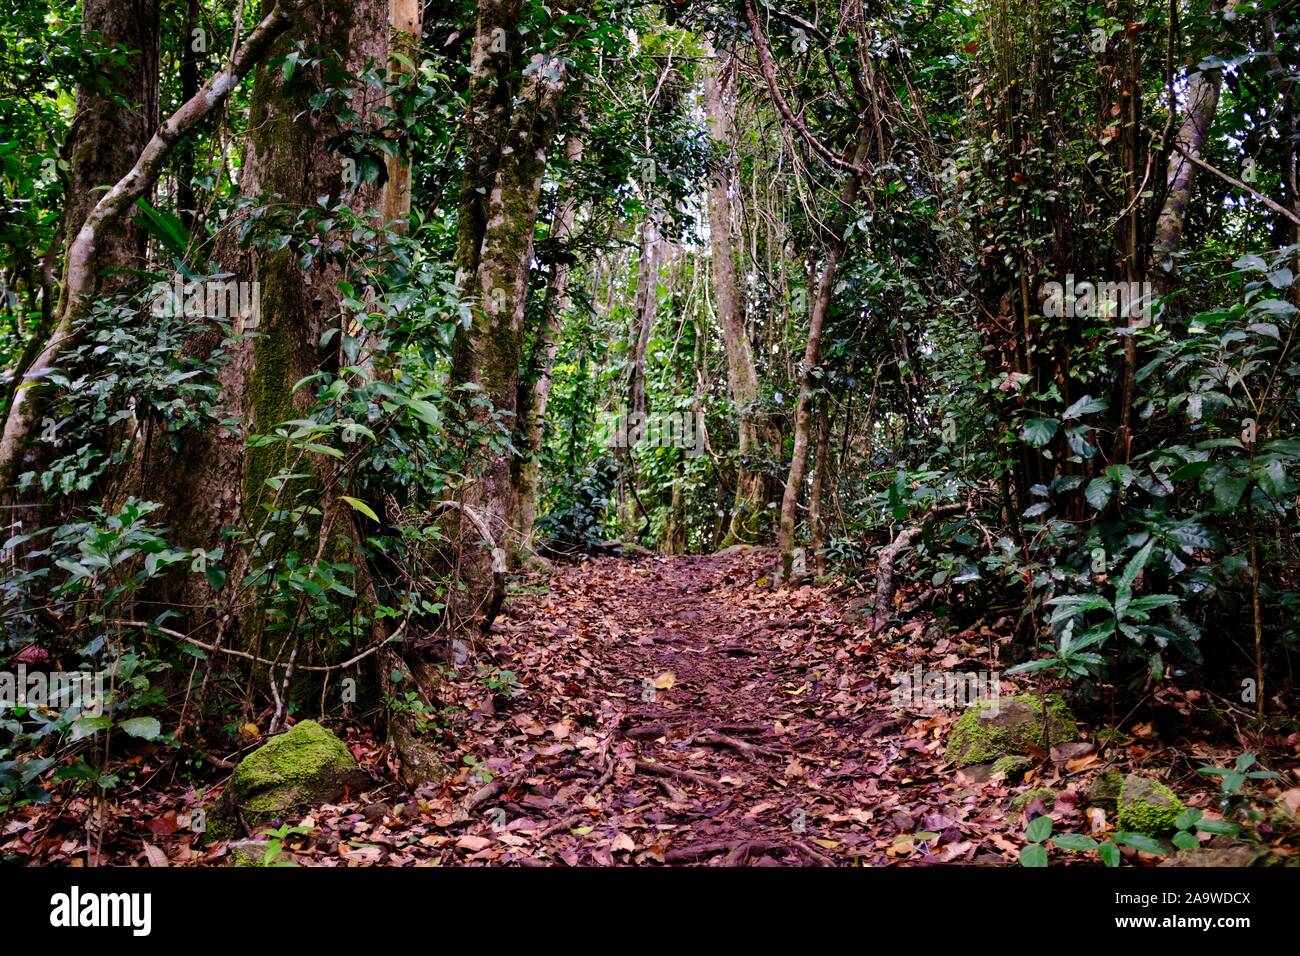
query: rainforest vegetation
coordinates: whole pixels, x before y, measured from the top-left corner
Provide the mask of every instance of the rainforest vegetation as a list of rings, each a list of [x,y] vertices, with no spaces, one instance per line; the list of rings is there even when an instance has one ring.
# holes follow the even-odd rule
[[[1142,866],[1206,855],[1223,864],[1280,864],[1300,858],[1300,745],[1295,672],[1300,652],[1300,6],[1293,0],[239,0],[0,0],[0,823],[0,859],[21,863],[228,865],[931,863]]]

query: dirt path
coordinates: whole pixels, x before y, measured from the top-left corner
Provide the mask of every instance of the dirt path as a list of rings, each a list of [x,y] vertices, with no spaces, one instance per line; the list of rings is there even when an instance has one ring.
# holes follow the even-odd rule
[[[845,610],[849,597],[811,586],[776,592],[763,580],[774,557],[766,551],[712,556],[597,560],[522,581],[490,636],[457,654],[427,728],[455,772],[412,793],[395,781],[386,748],[362,725],[347,731],[353,752],[371,772],[375,786],[297,820],[287,860],[318,866],[505,865],[878,865],[943,862],[1014,863],[1025,818],[1006,809],[1014,792],[1044,783],[1063,785],[1061,773],[1014,787],[958,772],[943,760],[943,744],[956,712],[897,709],[890,699],[894,676],[913,667],[971,670],[987,666],[991,642],[984,633],[949,633],[920,617],[876,636]],[[198,844],[186,823],[202,798],[190,783],[179,782],[155,791],[134,790],[117,801],[106,858],[131,865],[155,865],[159,856],[177,865],[230,865],[233,850],[227,840]],[[10,849],[48,860],[73,859],[84,851],[86,800],[76,797],[18,813],[1,836]],[[1058,792],[1054,813],[1064,826],[1083,827],[1076,793]]]
[[[1001,835],[1008,827],[998,801],[1007,791],[964,779],[942,764],[942,733],[953,716],[901,718],[888,699],[903,648],[937,652],[920,633],[887,649],[868,638],[865,623],[848,623],[823,588],[774,591],[760,580],[772,558],[763,552],[714,556],[606,560],[556,570],[543,593],[518,593],[481,655],[516,673],[521,690],[477,708],[463,743],[468,764],[452,794],[455,808],[443,822],[457,830],[454,862],[538,865],[640,863],[786,865],[1008,860],[1016,847]]]

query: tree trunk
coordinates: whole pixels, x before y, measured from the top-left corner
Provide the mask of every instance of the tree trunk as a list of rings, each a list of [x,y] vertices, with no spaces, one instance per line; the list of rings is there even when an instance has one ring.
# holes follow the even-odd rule
[[[636,476],[634,451],[636,432],[644,428],[648,405],[645,387],[645,363],[649,342],[657,314],[659,269],[662,252],[662,240],[656,213],[648,212],[643,222],[637,280],[631,323],[628,337],[623,406],[620,410],[620,430],[629,436],[626,443],[617,446],[615,452],[622,465],[619,476],[619,519],[624,528],[631,529],[636,519],[633,514]]]
[[[223,528],[237,526],[252,532],[274,530],[257,559],[278,561],[291,546],[311,552],[299,556],[305,563],[328,552],[331,560],[344,560],[339,543],[355,536],[352,509],[342,501],[335,460],[312,454],[299,460],[286,443],[247,448],[246,438],[271,432],[285,420],[301,417],[314,400],[311,388],[293,389],[298,380],[339,363],[320,344],[321,336],[340,311],[340,267],[318,256],[307,269],[298,262],[302,249],[293,245],[273,252],[241,247],[228,227],[213,256],[222,271],[260,291],[259,322],[252,335],[226,346],[232,358],[219,371],[223,416],[243,422],[242,433],[215,427],[183,435],[176,454],[157,443],[140,469],[141,485],[165,504],[164,515],[178,547],[226,550],[227,585],[220,603],[200,574],[167,578],[155,599],[182,608],[217,608],[216,613],[190,612],[188,628],[262,656],[275,657],[263,647],[265,621],[259,609],[231,598],[255,557],[222,537]],[[374,208],[380,200],[376,186],[363,186],[348,195],[347,157],[327,148],[337,135],[334,120],[312,112],[309,101],[319,88],[320,75],[305,68],[287,81],[278,65],[261,65],[256,71],[251,99],[247,143],[240,176],[240,197],[254,207],[270,198],[292,210],[314,207],[320,195],[345,200],[356,212]],[[369,61],[385,63],[388,43],[388,0],[327,0],[302,6],[270,52],[270,61],[291,52],[297,40],[336,56],[350,73],[360,73]],[[319,512],[308,530],[323,544],[291,544],[288,533],[265,527],[275,492],[266,482],[282,469],[304,475],[280,489],[277,507],[291,508],[307,498]],[[204,355],[221,344],[221,332],[206,330],[194,335],[186,348]],[[365,561],[355,559],[359,585],[352,590],[366,594]]]
[[[828,452],[830,433],[829,411],[830,405],[829,397],[824,396],[818,407],[818,431],[809,501],[809,518],[810,546],[813,553],[813,562],[816,575],[824,575],[827,569],[825,524],[823,516],[824,495],[827,485]]]
[[[559,346],[559,337],[567,304],[567,292],[573,254],[568,246],[572,239],[577,202],[575,195],[569,195],[559,205],[555,213],[550,239],[556,244],[555,261],[530,365],[529,381],[525,381],[526,389],[521,391],[520,432],[524,437],[523,458],[518,467],[511,524],[519,533],[519,557],[534,553],[533,536],[540,477],[540,453],[544,440],[547,408],[553,380],[552,373]],[[579,163],[583,154],[582,138],[576,133],[571,133],[566,140],[566,159],[571,164]]]
[[[828,240],[815,294],[810,299],[809,333],[800,376],[800,391],[797,399],[792,457],[783,495],[778,536],[779,564],[777,576],[780,583],[788,582],[792,573],[797,504],[807,468],[809,436],[811,429],[813,393],[816,387],[816,371],[820,361],[820,341],[835,282],[838,263],[845,247],[844,232],[860,189],[860,176],[856,173],[847,173],[839,198],[841,209],[833,220],[832,232]],[[865,159],[868,145],[868,126],[861,124],[853,162],[855,167]]]
[[[631,328],[629,334],[625,395],[626,415],[647,414],[648,408],[645,386],[645,364],[649,341],[657,315],[659,268],[662,256],[662,240],[656,215],[650,212],[643,223],[641,249]]]
[[[733,180],[729,156],[734,134],[731,117],[733,106],[727,99],[726,89],[734,76],[735,61],[728,55],[719,56],[704,70],[703,91],[710,138],[728,157],[710,177],[707,202],[715,302],[726,355],[729,390],[738,415],[739,462],[736,495],[728,532],[722,544],[751,543],[762,539],[762,522],[768,502],[769,482],[767,475],[753,466],[758,459],[775,459],[780,437],[761,415],[759,384],[745,320],[744,301],[737,277],[736,254],[732,237],[733,220],[730,196]],[[712,55],[712,46],[706,46],[706,55]]]
[[[457,236],[457,280],[462,296],[471,303],[473,319],[456,344],[450,387],[473,386],[484,400],[474,402],[468,414],[482,436],[515,426],[527,283],[541,186],[550,146],[557,129],[566,82],[563,65],[557,60],[533,64],[516,95],[510,85],[517,71],[506,38],[515,37],[520,0],[481,0],[473,45],[468,122],[470,127]],[[461,584],[449,604],[455,627],[477,619],[481,627],[489,624],[502,599],[501,573],[516,530],[511,527],[512,473],[510,452],[484,443],[470,472],[476,477],[463,491],[452,547]],[[492,540],[484,541],[480,526],[489,530]]]
[[[390,40],[391,52],[405,57],[413,63],[418,63],[422,24],[422,8],[418,0],[389,0]],[[412,176],[410,163],[406,155],[385,156],[387,177],[383,193],[383,217],[385,223],[401,222],[396,228],[403,231],[410,213]],[[392,72],[402,74],[410,71],[400,60],[392,59],[389,66]],[[390,97],[389,108],[394,105]]]
[[[82,321],[88,314],[99,287],[98,280],[102,251],[122,225],[136,201],[150,193],[177,142],[217,108],[290,23],[285,0],[279,1],[235,52],[229,64],[206,82],[197,94],[160,125],[128,171],[96,202],[68,247],[60,315],[53,333],[38,355],[26,367],[21,379],[34,384],[47,375],[77,342]],[[13,393],[0,440],[0,483],[8,484],[17,473],[40,416],[39,386],[32,384]]]

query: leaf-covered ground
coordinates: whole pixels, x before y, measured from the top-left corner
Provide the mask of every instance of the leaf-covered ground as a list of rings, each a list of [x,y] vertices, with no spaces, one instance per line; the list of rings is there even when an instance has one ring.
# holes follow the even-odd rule
[[[955,770],[943,757],[945,736],[958,714],[899,711],[891,704],[892,676],[919,663],[928,669],[991,670],[997,639],[987,631],[948,633],[922,617],[874,635],[853,601],[822,586],[775,591],[762,580],[773,558],[767,551],[742,550],[711,556],[608,559],[561,568],[518,589],[490,638],[464,652],[443,704],[453,716],[447,760],[456,769],[446,782],[410,794],[393,782],[380,745],[353,734],[352,749],[377,779],[375,789],[308,816],[279,858],[305,865],[607,865],[618,864],[877,865],[944,862],[1015,863],[1027,816],[1008,810],[1014,795],[1042,785],[1055,789],[1057,829],[1085,832],[1099,820],[1082,796],[1103,767],[1170,767],[1171,754],[1154,746],[1151,725],[1136,724],[1119,743],[1100,753],[1087,741],[1052,750],[1024,782]],[[105,863],[226,865],[229,844],[198,845],[190,827],[195,790],[150,785],[159,754],[138,756],[137,787],[116,799],[103,845]],[[0,852],[83,863],[98,837],[94,821],[86,827],[84,801],[64,800],[15,815],[6,825]],[[1176,694],[1166,709],[1185,712],[1196,703]],[[513,694],[500,688],[502,670],[517,676]],[[1211,807],[1208,793],[1191,801]]]

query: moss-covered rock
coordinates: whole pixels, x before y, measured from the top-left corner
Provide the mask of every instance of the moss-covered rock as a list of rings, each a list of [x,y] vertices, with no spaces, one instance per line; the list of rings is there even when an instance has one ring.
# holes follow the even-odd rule
[[[266,854],[269,844],[267,840],[249,839],[230,842],[227,847],[227,858],[231,867],[262,867],[270,865],[266,862]]]
[[[306,720],[298,723],[286,732],[275,737],[246,757],[239,763],[227,788],[228,805],[239,811],[250,824],[256,825],[289,815],[296,811],[338,799],[346,787],[362,788],[369,779],[360,769],[343,741],[314,721]]]
[[[1123,776],[1118,771],[1109,771],[1095,778],[1089,788],[1087,795],[1089,803],[1113,812],[1117,807],[1124,780]]]
[[[1035,695],[1024,695],[1004,699],[982,701],[967,709],[951,732],[944,757],[959,767],[996,760],[1005,756],[1026,754],[1030,744],[1046,748],[1058,743],[1075,740],[1078,736],[1077,726],[1070,711],[1059,697],[1048,694],[1045,715],[1043,701]]]
[[[1056,794],[1051,788],[1042,787],[1032,789],[1017,795],[1010,804],[1010,810],[1013,815],[1021,812],[1036,798],[1041,799],[1042,804],[1047,810],[1051,810],[1055,804]]]
[[[1175,822],[1186,808],[1169,787],[1157,781],[1137,774],[1129,774],[1124,780],[1118,803],[1118,824],[1121,829],[1154,836],[1176,830]]]

